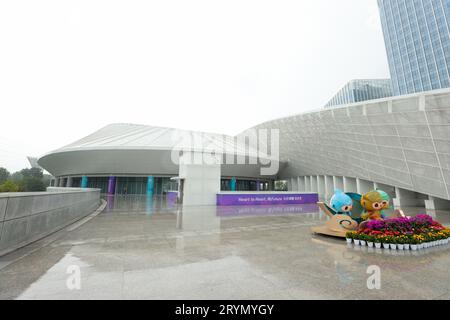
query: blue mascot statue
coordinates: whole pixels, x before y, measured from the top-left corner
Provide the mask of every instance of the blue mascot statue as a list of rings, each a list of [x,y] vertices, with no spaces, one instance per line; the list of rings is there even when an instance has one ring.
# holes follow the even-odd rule
[[[350,216],[353,208],[353,199],[341,190],[339,189],[335,189],[335,193],[330,200],[330,204],[332,209],[338,214],[345,214]]]

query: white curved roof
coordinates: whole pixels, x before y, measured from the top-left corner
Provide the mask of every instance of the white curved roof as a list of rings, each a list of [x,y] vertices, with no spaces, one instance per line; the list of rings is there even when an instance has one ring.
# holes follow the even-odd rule
[[[260,169],[261,164],[253,161],[256,157],[278,163],[278,159],[264,153],[258,153],[256,147],[248,146],[242,136],[236,137],[219,134],[133,124],[111,124],[81,139],[59,149],[53,151],[39,158],[38,163],[49,172],[55,176],[84,175],[145,175],[149,174],[160,175],[178,175],[179,165],[172,160],[172,151],[187,151],[204,152],[222,156],[235,155],[243,156],[246,164],[242,163],[226,162],[222,163],[222,172],[224,176],[250,177],[257,177],[261,175]]]
[[[232,149],[233,151],[236,144],[237,153],[245,153],[245,145],[236,143],[235,138],[227,135],[201,132],[143,125],[131,124],[112,124],[106,126],[95,132],[81,139],[61,148],[50,152],[54,153],[79,150],[120,149],[141,149],[164,150],[179,150],[212,151],[220,152]]]

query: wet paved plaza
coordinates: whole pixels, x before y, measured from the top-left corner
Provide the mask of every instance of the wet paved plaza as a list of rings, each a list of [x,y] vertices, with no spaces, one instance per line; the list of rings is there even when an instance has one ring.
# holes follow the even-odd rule
[[[182,210],[164,201],[154,201],[137,196],[111,198],[105,211],[72,231],[62,231],[45,245],[27,253],[19,259],[12,259],[18,253],[0,258],[0,299],[450,299],[450,247],[433,248],[416,253],[351,247],[342,240],[312,235],[309,228],[320,224],[326,219],[315,206],[253,207],[235,207],[218,210],[214,207],[191,208]],[[367,289],[367,268],[374,265],[381,268],[381,290]],[[80,271],[81,289],[70,290],[67,285],[73,265]],[[436,219],[450,226],[450,212],[436,212]],[[409,214],[424,213],[424,209],[404,209]]]

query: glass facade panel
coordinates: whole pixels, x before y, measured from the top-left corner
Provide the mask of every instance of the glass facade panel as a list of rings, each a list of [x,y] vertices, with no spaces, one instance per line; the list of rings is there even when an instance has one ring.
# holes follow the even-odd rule
[[[392,88],[390,79],[370,79],[368,80],[355,80],[351,81],[347,84],[326,104],[326,108],[334,106],[360,102],[365,101],[383,98],[392,96]]]
[[[381,21],[392,80],[393,95],[408,94],[430,90],[450,87],[450,33],[450,0],[377,0],[380,9]]]
[[[101,189],[101,193],[107,193],[108,187],[108,183],[109,177],[88,177],[88,188],[94,188]]]

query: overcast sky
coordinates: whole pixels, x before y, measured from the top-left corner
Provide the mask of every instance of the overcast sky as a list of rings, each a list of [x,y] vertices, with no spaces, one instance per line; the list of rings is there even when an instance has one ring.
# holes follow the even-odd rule
[[[0,165],[12,171],[28,166],[25,155],[38,156],[76,140],[110,123],[125,122],[235,134],[264,121],[319,108],[350,79],[388,77],[389,73],[376,0],[217,0],[99,1],[95,0],[13,1],[0,0]]]

